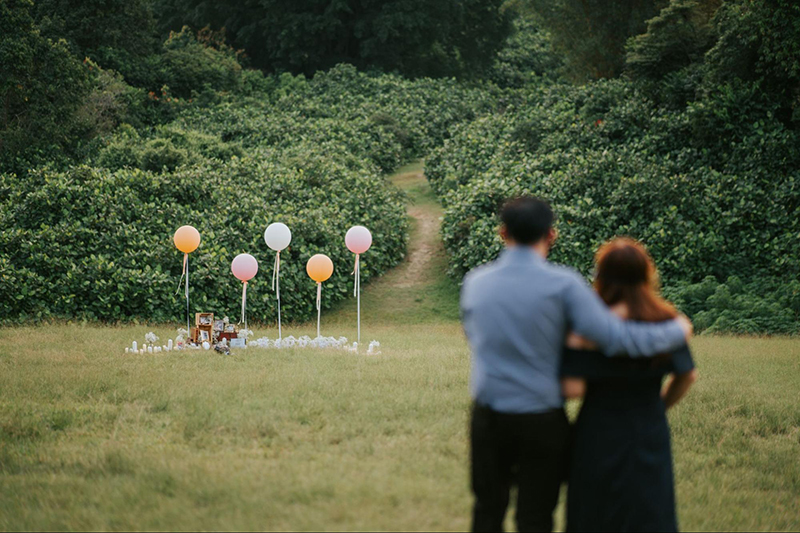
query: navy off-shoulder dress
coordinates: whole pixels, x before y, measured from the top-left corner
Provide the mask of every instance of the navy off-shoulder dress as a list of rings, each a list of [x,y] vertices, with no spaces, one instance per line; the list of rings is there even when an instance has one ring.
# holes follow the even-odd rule
[[[567,510],[567,531],[677,531],[670,436],[664,405],[660,395],[663,378],[670,373],[682,374],[693,370],[694,364],[690,352],[687,347],[667,357],[645,358],[607,357],[599,352],[566,350],[562,361],[562,375],[586,378],[587,390],[574,431],[574,444],[569,480]]]

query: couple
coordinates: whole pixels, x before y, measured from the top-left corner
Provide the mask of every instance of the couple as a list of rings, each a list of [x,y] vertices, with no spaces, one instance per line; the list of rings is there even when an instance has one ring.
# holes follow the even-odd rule
[[[664,412],[686,392],[694,379],[693,361],[685,344],[692,333],[691,323],[657,295],[654,264],[641,245],[629,239],[614,239],[599,250],[594,292],[575,271],[549,263],[546,258],[556,236],[553,213],[547,202],[531,197],[520,197],[509,202],[501,209],[501,234],[507,246],[497,261],[475,269],[464,278],[460,307],[472,354],[471,390],[474,401],[470,430],[472,487],[475,497],[473,524],[474,531],[501,531],[512,485],[518,487],[516,520],[519,531],[550,531],[562,481],[568,478],[567,531],[673,531],[677,530],[669,430]],[[563,408],[565,397],[585,397],[575,429],[571,429]],[[662,393],[662,377],[673,374]]]

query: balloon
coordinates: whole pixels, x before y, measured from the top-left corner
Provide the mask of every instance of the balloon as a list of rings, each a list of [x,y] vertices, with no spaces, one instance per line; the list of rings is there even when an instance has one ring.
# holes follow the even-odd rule
[[[307,263],[307,272],[310,278],[317,282],[323,282],[330,278],[333,272],[334,268],[332,260],[327,256],[323,254],[317,254],[310,258]]]
[[[291,241],[291,231],[284,223],[273,223],[269,225],[265,231],[264,236],[265,241],[269,248],[276,251],[281,251],[287,247],[288,247]]]
[[[235,277],[242,281],[247,281],[253,278],[256,274],[258,270],[258,262],[252,255],[244,253],[236,256],[231,263],[231,271]]]
[[[370,247],[372,242],[372,238],[371,234],[367,228],[363,226],[352,226],[347,232],[345,238],[345,242],[348,249],[352,252],[357,254],[361,254],[367,251]]]
[[[200,243],[200,233],[193,227],[188,225],[184,225],[177,230],[174,235],[174,244],[181,252],[190,253],[197,249]]]

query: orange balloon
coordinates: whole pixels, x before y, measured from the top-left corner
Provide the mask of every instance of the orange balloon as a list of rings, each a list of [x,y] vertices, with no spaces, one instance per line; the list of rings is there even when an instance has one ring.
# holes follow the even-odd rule
[[[333,272],[334,268],[332,260],[327,256],[323,254],[317,254],[310,258],[307,263],[307,273],[311,279],[317,282],[323,282],[330,278]]]
[[[193,226],[186,225],[179,228],[174,235],[174,244],[181,252],[190,253],[197,249],[200,243],[200,234]]]

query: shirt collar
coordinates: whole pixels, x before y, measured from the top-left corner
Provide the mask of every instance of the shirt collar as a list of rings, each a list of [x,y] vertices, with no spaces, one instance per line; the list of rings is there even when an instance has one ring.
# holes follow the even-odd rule
[[[506,247],[501,253],[499,259],[502,263],[511,262],[525,262],[530,261],[541,262],[545,260],[541,255],[528,246],[515,245],[515,246]]]

